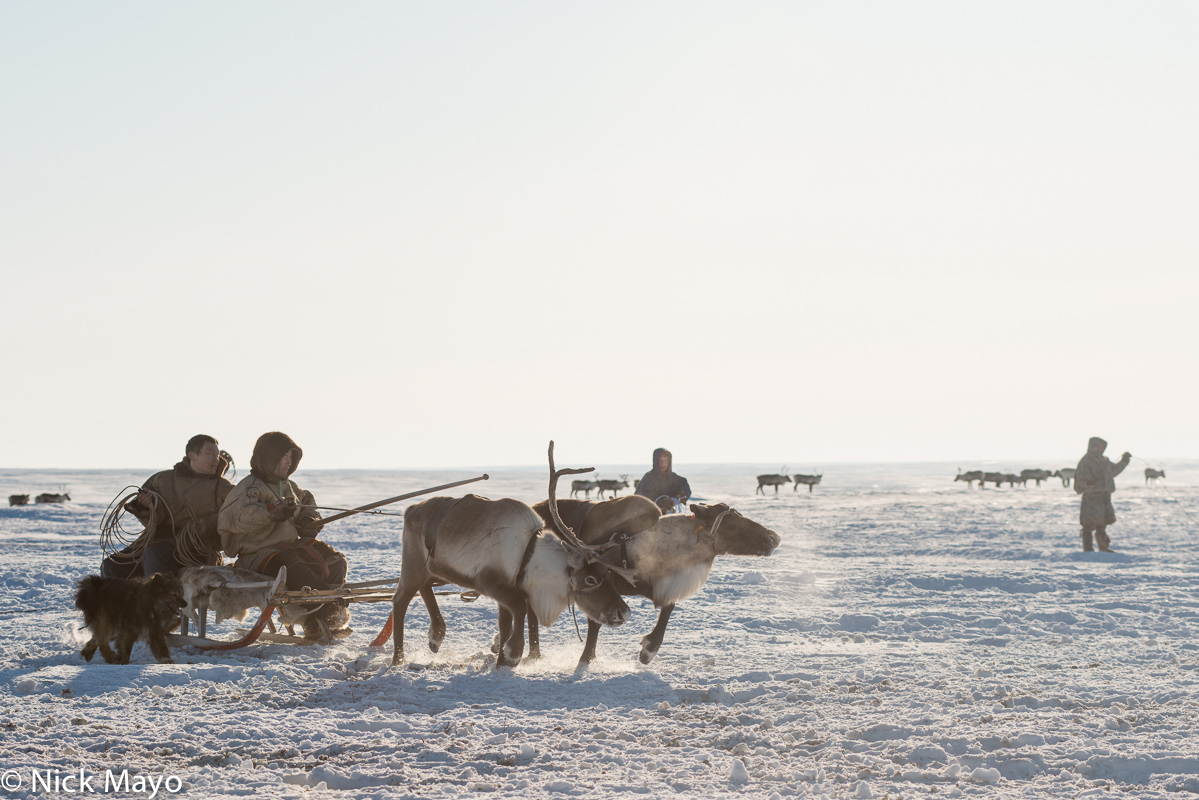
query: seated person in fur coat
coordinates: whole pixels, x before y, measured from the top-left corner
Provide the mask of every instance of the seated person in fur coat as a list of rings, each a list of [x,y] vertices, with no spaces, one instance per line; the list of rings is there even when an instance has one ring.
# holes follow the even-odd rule
[[[676,503],[686,505],[691,495],[691,489],[687,480],[673,472],[672,465],[673,457],[671,452],[664,448],[656,448],[653,454],[653,467],[638,481],[635,494],[646,497],[658,504],[665,513],[672,513]]]
[[[221,454],[217,440],[204,433],[191,437],[185,447],[185,457],[171,469],[154,474],[143,485],[137,497],[125,507],[146,527],[146,532],[127,548],[104,559],[100,572],[105,577],[132,578],[164,573],[174,576],[182,566],[221,565],[221,543],[217,528],[217,515],[234,485],[223,476],[229,464]]]
[[[334,589],[344,584],[348,568],[345,556],[317,538],[322,523],[313,495],[299,487],[290,477],[298,467],[304,451],[283,432],[270,432],[259,436],[251,460],[251,473],[236,486],[226,499],[217,520],[224,553],[237,558],[236,567],[275,577],[282,566],[287,568],[286,588],[296,590],[306,587],[319,590]],[[320,605],[317,617],[332,630],[343,629],[349,615],[343,602]],[[312,620],[305,619],[305,634],[310,637],[321,635]]]

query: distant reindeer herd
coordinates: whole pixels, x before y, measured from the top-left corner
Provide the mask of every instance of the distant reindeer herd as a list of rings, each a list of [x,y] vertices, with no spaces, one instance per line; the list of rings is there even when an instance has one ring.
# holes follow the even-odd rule
[[[63,503],[71,500],[69,493],[64,492],[62,493],[44,493],[37,495],[34,499],[35,504],[42,504]],[[28,504],[30,500],[30,495],[26,493],[9,495],[9,502],[10,506],[23,506]]]
[[[810,493],[814,486],[821,483],[822,474],[809,475],[805,474],[788,475],[788,468],[784,465],[779,474],[766,474],[757,476],[758,487],[755,493],[765,494],[763,487],[773,486],[777,495],[779,486],[786,483],[793,483],[793,491],[797,491],[799,485],[807,485]]]
[[[974,481],[978,482],[980,488],[985,488],[987,483],[993,483],[997,489],[1006,483],[1011,487],[1018,485],[1025,486],[1031,479],[1039,487],[1041,482],[1055,477],[1061,480],[1063,487],[1070,487],[1075,475],[1076,470],[1072,468],[1064,468],[1050,472],[1044,469],[1026,469],[1017,474],[1010,473],[988,472],[977,470],[959,473],[953,480],[967,482],[969,487],[973,489]],[[1157,478],[1166,478],[1165,471],[1147,467],[1144,471],[1145,481],[1147,485],[1156,483]]]

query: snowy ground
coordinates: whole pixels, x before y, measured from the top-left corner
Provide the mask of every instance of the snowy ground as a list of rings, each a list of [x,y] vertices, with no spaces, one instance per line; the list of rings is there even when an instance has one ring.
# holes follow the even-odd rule
[[[422,648],[427,618],[418,600],[409,616],[411,665],[392,669],[389,652],[367,648],[389,612],[389,605],[355,605],[352,637],[332,647],[259,645],[219,656],[176,649],[174,665],[157,665],[142,644],[127,667],[82,662],[72,582],[98,567],[98,526],[108,500],[148,472],[0,472],[0,492],[72,490],[73,503],[1,510],[0,783],[11,798],[66,794],[61,778],[83,771],[99,793],[107,773],[127,772],[132,796],[150,796],[154,780],[187,796],[378,797],[513,796],[981,797],[1194,796],[1199,789],[1199,559],[1193,545],[1199,508],[1199,463],[1167,464],[1169,487],[1145,488],[1136,461],[1118,485],[1112,555],[1079,553],[1076,495],[1056,481],[1039,488],[970,490],[951,481],[957,465],[828,467],[817,490],[753,496],[754,468],[708,467],[686,471],[698,495],[727,502],[779,532],[784,543],[771,558],[722,558],[700,594],[678,606],[657,661],[646,667],[636,661],[639,638],[654,624],[655,610],[635,599],[630,623],[601,635],[599,660],[585,673],[574,669],[581,647],[568,613],[541,637],[545,660],[510,671],[492,670],[495,604],[442,598],[451,632],[437,656]],[[351,581],[390,577],[398,573],[400,518],[360,516],[331,526],[325,537],[351,559]],[[464,473],[301,472],[296,478],[329,505],[350,505],[468,476]],[[498,471],[477,493],[535,501],[544,496],[544,474],[531,470]],[[59,791],[31,786],[33,770],[59,780]]]

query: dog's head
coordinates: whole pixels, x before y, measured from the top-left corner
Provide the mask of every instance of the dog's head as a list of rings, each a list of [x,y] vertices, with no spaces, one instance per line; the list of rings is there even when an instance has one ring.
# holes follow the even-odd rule
[[[148,603],[155,617],[164,621],[175,618],[187,604],[180,581],[172,575],[161,573],[156,573],[147,580],[145,586],[145,599]]]

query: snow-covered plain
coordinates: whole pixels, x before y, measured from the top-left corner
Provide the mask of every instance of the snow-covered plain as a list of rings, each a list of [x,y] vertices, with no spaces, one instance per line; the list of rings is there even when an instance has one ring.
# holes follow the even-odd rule
[[[647,667],[637,663],[638,642],[657,617],[649,603],[631,598],[632,620],[600,635],[600,659],[584,672],[575,669],[580,647],[569,612],[542,636],[543,660],[496,672],[489,649],[495,623],[495,603],[442,597],[450,634],[436,656],[423,647],[427,618],[418,599],[408,618],[410,664],[393,669],[389,651],[367,647],[390,611],[389,604],[354,605],[353,636],[333,646],[256,645],[221,655],[174,649],[175,665],[158,665],[140,644],[129,666],[82,662],[73,581],[98,569],[98,527],[106,505],[125,485],[141,483],[149,471],[0,472],[0,493],[71,490],[72,503],[0,509],[0,709],[0,786],[10,798],[66,794],[31,784],[34,769],[42,776],[92,775],[95,791],[127,769],[131,795],[149,797],[155,779],[187,796],[372,797],[897,797],[1192,796],[1199,791],[1199,562],[1194,544],[1199,507],[1199,462],[1167,464],[1168,486],[1145,487],[1136,461],[1118,483],[1112,554],[1081,554],[1077,531],[1077,496],[1055,479],[1039,488],[970,489],[952,481],[957,465],[852,465],[827,468],[821,487],[754,496],[754,475],[774,468],[715,466],[684,469],[699,496],[728,503],[780,533],[783,544],[771,558],[719,558],[707,586],[676,610],[659,657]],[[352,581],[394,577],[399,569],[400,518],[362,515],[331,525],[324,537],[349,556]],[[464,477],[468,472],[302,472],[295,477],[324,504],[345,507]],[[457,490],[536,501],[546,496],[544,471],[492,470],[492,481]],[[987,469],[1070,466],[1069,460],[1051,464],[988,465]],[[236,625],[228,621],[209,630],[230,637]],[[604,475],[644,470],[612,467]]]

